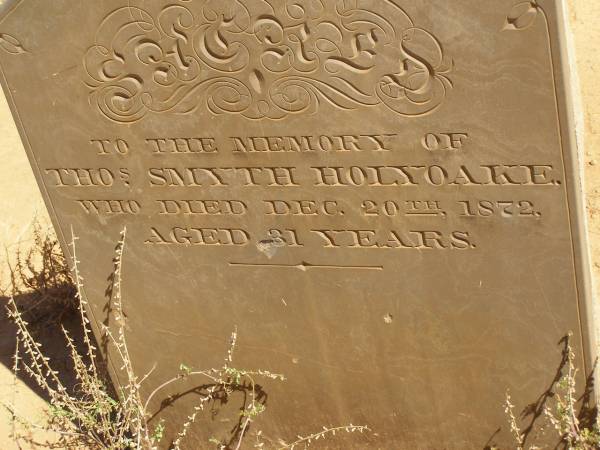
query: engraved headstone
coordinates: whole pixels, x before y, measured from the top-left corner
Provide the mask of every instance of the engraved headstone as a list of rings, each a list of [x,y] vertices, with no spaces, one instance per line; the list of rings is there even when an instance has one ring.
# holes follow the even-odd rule
[[[562,362],[562,338],[572,331],[581,388],[592,368],[594,356],[578,165],[569,94],[569,77],[561,1],[401,0],[109,0],[86,2],[71,0],[21,0],[6,5],[0,28],[2,82],[62,245],[72,258],[71,229],[78,238],[77,253],[96,332],[108,318],[114,247],[123,228],[127,227],[122,286],[130,351],[138,374],[152,373],[146,383],[145,394],[178,372],[180,364],[202,368],[220,366],[230,332],[237,326],[240,338],[235,364],[286,374],[287,382],[259,380],[267,410],[250,430],[276,441],[351,422],[370,426],[372,434],[336,436],[324,448],[399,449],[472,449],[512,445],[502,405],[509,388],[530,440],[539,432],[544,401]],[[229,413],[240,405],[214,405],[191,432],[190,448],[206,448],[209,437],[225,438],[237,423]],[[184,420],[202,393],[190,384],[169,390],[173,401],[153,406],[169,427]]]

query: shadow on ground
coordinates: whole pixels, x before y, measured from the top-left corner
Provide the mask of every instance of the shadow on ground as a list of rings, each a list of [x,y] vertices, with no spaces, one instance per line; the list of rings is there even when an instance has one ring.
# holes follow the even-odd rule
[[[32,335],[42,347],[45,355],[49,358],[52,367],[59,372],[59,377],[65,387],[71,391],[76,387],[76,381],[72,362],[61,327],[65,328],[74,339],[79,349],[84,349],[81,323],[77,310],[66,306],[60,311],[53,311],[37,306],[41,309],[28,309],[28,307],[35,303],[35,294],[23,294],[14,298],[29,325]],[[0,297],[0,363],[12,370],[13,366],[17,339],[17,328],[8,315],[5,307],[8,302],[8,297]],[[44,400],[49,400],[47,393],[38,386],[34,379],[21,370],[17,374],[19,379]],[[26,357],[20,349],[20,357]]]
[[[64,386],[72,391],[76,384],[72,363],[62,330],[62,326],[69,332],[79,349],[84,349],[81,322],[77,308],[76,289],[71,279],[69,267],[55,235],[37,222],[33,231],[33,244],[25,250],[19,249],[13,265],[9,265],[10,287],[8,292],[0,292],[0,363],[12,370],[13,366],[17,338],[16,333],[17,328],[7,314],[8,299],[13,298],[22,317],[29,324],[28,328],[35,339],[42,346],[45,356],[49,358],[53,369],[59,372],[60,378]],[[48,396],[29,375],[22,371],[17,374],[23,382],[41,397],[48,400]]]

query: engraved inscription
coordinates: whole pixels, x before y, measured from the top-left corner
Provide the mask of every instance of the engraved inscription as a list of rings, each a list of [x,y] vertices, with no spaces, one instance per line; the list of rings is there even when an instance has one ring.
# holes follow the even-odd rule
[[[448,76],[453,64],[445,55],[442,45],[431,33],[417,26],[402,8],[388,0],[378,1],[376,9],[361,0],[305,0],[270,2],[263,0],[213,0],[195,2],[179,1],[161,8],[145,4],[138,6],[130,5],[111,12],[100,25],[94,42],[83,59],[93,102],[106,118],[122,123],[136,122],[150,112],[188,114],[202,107],[214,114],[240,114],[249,119],[281,119],[291,114],[315,113],[324,105],[346,110],[382,105],[397,114],[410,117],[428,114],[440,106],[452,84]]]
[[[563,174],[556,165],[544,162],[513,164],[475,162],[461,157],[474,149],[472,139],[478,137],[467,131],[441,131],[425,133],[408,141],[395,133],[357,131],[352,134],[325,134],[315,130],[313,135],[217,136],[190,134],[197,137],[156,137],[89,139],[93,153],[103,159],[117,157],[125,164],[140,150],[159,164],[153,164],[143,170],[128,168],[59,168],[45,169],[50,182],[60,188],[105,188],[117,185],[145,187],[157,196],[150,201],[118,198],[86,198],[76,201],[88,216],[145,215],[152,218],[143,240],[146,245],[222,249],[254,249],[271,260],[283,249],[320,248],[328,252],[424,250],[465,252],[479,248],[482,236],[471,228],[481,221],[541,221],[546,205],[509,193],[514,187],[549,191],[563,185]],[[283,265],[230,259],[231,266],[266,268],[305,267],[301,264]],[[286,166],[258,165],[273,154],[282,154],[295,160]],[[207,158],[212,160],[215,155],[232,157],[240,163],[220,166],[199,163]],[[340,165],[314,165],[301,160],[335,156]],[[489,192],[472,199],[465,189],[480,191],[481,187]],[[447,199],[448,188],[463,193],[464,197]],[[341,228],[326,221],[342,218],[346,225]],[[295,219],[290,228],[278,228],[285,219]],[[330,267],[306,262],[313,269]],[[417,161],[434,156],[436,163]],[[369,164],[370,158],[379,158],[379,165]],[[438,155],[454,156],[442,161]],[[421,193],[421,187],[430,190],[429,194]],[[497,188],[507,188],[501,196]],[[376,224],[382,221],[390,222],[385,226]]]

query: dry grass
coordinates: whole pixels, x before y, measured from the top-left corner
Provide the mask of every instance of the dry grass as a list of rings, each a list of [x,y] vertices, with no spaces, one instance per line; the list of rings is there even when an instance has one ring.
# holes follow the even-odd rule
[[[575,356],[571,344],[571,335],[567,335],[565,342],[566,346],[565,350],[566,360],[564,366],[560,368],[564,370],[554,389],[549,395],[549,402],[544,406],[543,411],[545,417],[558,436],[559,444],[556,448],[562,448],[566,450],[595,450],[600,449],[600,415],[595,413],[596,423],[588,425],[582,425],[578,411],[577,385],[576,380],[578,370],[575,365]],[[526,435],[519,426],[510,394],[507,392],[504,408],[507,416],[511,432],[514,438],[516,450],[538,450],[544,448],[534,444],[526,445]]]
[[[14,265],[9,265],[10,275],[10,286],[8,292],[0,292],[2,296],[18,299],[21,307],[21,314],[33,325],[54,325],[61,323],[63,316],[77,311],[76,289],[72,280],[69,267],[55,235],[40,224],[35,223],[33,233],[33,242],[25,251],[18,248]]]
[[[231,442],[210,441],[219,450],[240,450],[245,443],[250,424],[258,420],[266,408],[257,398],[257,386],[255,380],[261,377],[284,382],[284,376],[265,370],[247,370],[234,367],[234,354],[238,337],[236,331],[232,334],[222,367],[197,370],[181,365],[174,376],[153,390],[147,398],[142,398],[141,389],[151,373],[140,377],[134,369],[128,348],[124,322],[121,285],[126,234],[125,230],[117,247],[113,283],[113,320],[117,329],[102,328],[119,360],[114,362],[121,367],[126,376],[127,383],[120,387],[120,395],[115,396],[105,376],[85,311],[87,307],[77,261],[75,239],[71,243],[75,261],[72,282],[61,254],[59,262],[52,260],[52,269],[45,269],[39,274],[35,273],[34,254],[28,254],[23,264],[18,264],[13,273],[26,279],[30,289],[42,291],[34,295],[38,306],[52,304],[60,309],[72,307],[70,301],[61,302],[43,293],[59,285],[66,295],[75,292],[75,305],[83,327],[83,352],[67,330],[62,328],[77,382],[74,389],[68,388],[30,329],[30,324],[12,296],[8,304],[8,314],[17,326],[18,339],[14,359],[15,375],[22,371],[32,378],[48,396],[51,407],[47,429],[61,437],[50,447],[68,449],[136,449],[151,450],[168,447],[173,450],[181,450],[190,430],[196,423],[196,419],[211,402],[224,401],[236,391],[245,391],[249,400],[242,413],[240,431]],[[171,444],[162,442],[165,432],[164,423],[150,424],[149,406],[168,387],[192,378],[200,378],[210,386],[185,422],[181,424],[175,439]],[[307,436],[299,436],[289,443],[281,439],[275,444],[265,442],[260,432],[256,433],[256,441],[251,444],[254,448],[286,450],[306,448],[316,442],[342,432],[352,433],[369,431],[367,427],[351,425],[333,428],[326,428]],[[55,240],[39,236],[37,241],[45,262],[57,256],[59,251]],[[11,405],[5,405],[12,413],[13,419],[28,427],[36,427],[19,416]],[[13,438],[27,442],[27,434]],[[50,270],[59,270],[55,278]]]
[[[81,294],[83,288],[77,262],[71,274],[56,238],[44,233],[42,227],[36,227],[34,249],[20,255],[15,266],[11,268],[14,288],[8,306],[9,313],[18,330],[18,341],[14,359],[15,375],[25,371],[47,395],[50,403],[49,422],[43,427],[60,436],[58,441],[45,447],[64,449],[139,449],[148,450],[168,447],[173,450],[184,448],[187,436],[207,406],[213,402],[226,401],[234,392],[242,390],[248,394],[249,400],[241,414],[239,431],[228,443],[213,439],[208,444],[220,450],[237,450],[251,446],[258,449],[299,450],[342,432],[366,432],[368,427],[353,425],[324,429],[307,436],[299,436],[288,442],[280,439],[275,442],[268,440],[258,430],[252,443],[248,443],[247,432],[253,422],[258,422],[266,407],[257,398],[256,379],[264,378],[285,382],[284,376],[265,370],[246,370],[235,367],[234,357],[238,336],[236,330],[232,333],[222,367],[196,370],[182,365],[174,371],[174,376],[153,390],[148,397],[142,398],[141,389],[150,374],[139,377],[131,363],[123,321],[121,286],[126,233],[124,232],[117,248],[113,281],[113,321],[117,326],[111,330],[105,327],[103,333],[118,356],[120,365],[125,373],[127,382],[120,390],[120,395],[115,395],[104,369],[103,361],[97,353],[96,346],[85,311],[87,305]],[[577,410],[576,370],[572,347],[567,339],[562,375],[550,393],[542,412],[560,442],[559,447],[569,450],[589,450],[600,449],[599,423],[582,425]],[[149,406],[171,386],[196,378],[208,383],[209,387],[186,421],[180,425],[174,442],[163,443],[166,430],[163,423],[149,424]],[[77,314],[83,330],[78,343],[65,328],[61,326],[76,381],[73,386],[64,382],[65,377],[56,371],[37,339],[35,330],[42,324],[46,326],[60,324],[66,313]],[[543,448],[533,444],[526,444],[527,437],[520,427],[511,397],[508,392],[504,407],[517,450],[533,450]],[[12,412],[13,420],[18,421],[27,429],[42,427],[25,421],[10,405],[4,405]],[[13,438],[32,445],[30,432]],[[76,238],[72,238],[73,254],[76,255]]]

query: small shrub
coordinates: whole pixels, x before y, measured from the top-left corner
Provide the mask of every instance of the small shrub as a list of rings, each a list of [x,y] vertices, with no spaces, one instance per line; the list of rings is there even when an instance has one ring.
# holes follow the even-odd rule
[[[51,447],[68,449],[153,450],[164,446],[165,425],[161,422],[153,425],[149,420],[149,406],[168,386],[197,377],[210,381],[209,387],[177,434],[171,450],[180,450],[190,430],[205,407],[213,401],[227,399],[233,392],[242,390],[248,393],[249,402],[242,411],[240,432],[232,442],[224,443],[214,439],[210,441],[220,450],[240,450],[249,426],[264,412],[265,407],[257,398],[255,378],[263,378],[284,381],[284,376],[264,370],[248,370],[236,368],[232,362],[238,337],[236,330],[231,336],[223,367],[200,370],[181,365],[176,375],[159,386],[146,399],[142,398],[141,389],[151,373],[140,378],[135,372],[128,349],[123,316],[121,286],[123,263],[122,259],[126,235],[124,230],[116,251],[113,285],[113,308],[116,331],[103,326],[103,331],[119,359],[127,381],[120,389],[120,396],[113,395],[110,385],[99,368],[99,360],[89,321],[85,313],[87,305],[82,293],[83,288],[76,253],[75,236],[71,243],[74,261],[73,277],[77,310],[83,325],[83,353],[78,347],[68,331],[62,328],[77,380],[76,391],[68,389],[30,330],[29,325],[13,298],[9,299],[7,311],[17,327],[17,348],[14,359],[14,370],[26,372],[49,396],[50,406],[48,430],[58,434],[61,440]],[[273,447],[282,450],[305,448],[315,442],[340,432],[366,432],[368,427],[350,425],[336,428],[326,428],[308,436],[299,436],[291,444],[281,440]],[[27,274],[28,286],[35,289],[52,283],[67,284],[70,280],[68,272],[64,272],[61,265],[57,266],[60,276],[53,278],[48,270],[36,277],[27,257],[21,266],[17,265],[16,274]],[[53,240],[39,239],[46,261],[56,262],[58,248]],[[14,419],[32,427],[10,405],[4,405],[12,412]],[[267,448],[261,433],[257,432],[254,448]],[[64,265],[64,257],[57,260]]]
[[[600,449],[600,416],[596,414],[596,423],[590,427],[582,426],[578,417],[577,408],[578,400],[576,394],[577,389],[576,382],[577,369],[575,365],[575,356],[570,341],[570,334],[566,340],[566,372],[559,380],[550,398],[551,405],[544,406],[544,414],[554,430],[557,432],[561,447],[567,450],[595,450]],[[516,450],[525,450],[526,437],[518,426],[515,409],[510,395],[507,391],[504,408],[507,415],[511,431],[516,444]],[[536,450],[543,448],[531,443],[527,449]]]
[[[55,234],[49,231],[39,223],[35,223],[33,233],[33,244],[24,251],[20,247],[17,251],[14,266],[9,264],[10,274],[10,284],[9,291],[2,294],[15,298],[21,306],[21,314],[32,324],[42,322],[46,324],[54,324],[61,321],[63,315],[76,312],[77,308],[76,289],[71,277],[70,269]]]

